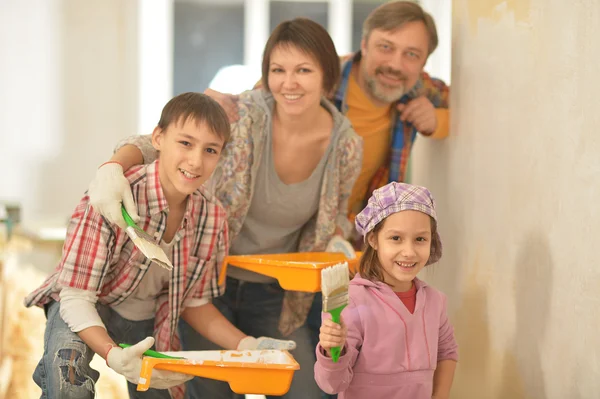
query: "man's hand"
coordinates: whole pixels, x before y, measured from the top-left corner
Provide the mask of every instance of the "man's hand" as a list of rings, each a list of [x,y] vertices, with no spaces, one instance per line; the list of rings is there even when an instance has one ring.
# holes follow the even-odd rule
[[[222,106],[226,113],[229,119],[229,123],[234,123],[239,119],[238,108],[237,104],[239,97],[238,95],[229,94],[225,93],[221,93],[211,89],[205,89],[204,94],[210,97]]]
[[[418,132],[427,135],[434,133],[437,127],[437,117],[435,112],[435,108],[428,98],[423,95],[412,100],[406,104],[398,104],[397,109],[400,113],[400,118],[403,122],[407,121],[413,125]]]
[[[262,337],[256,338],[248,336],[239,341],[237,348],[238,351],[247,350],[267,350],[271,349],[278,350],[292,350],[296,348],[296,342],[289,340],[280,340],[272,338],[266,337]]]
[[[140,377],[143,353],[154,345],[154,338],[149,337],[132,346],[124,349],[118,347],[114,347],[110,349],[106,358],[107,365],[112,369],[123,376],[130,382],[134,384],[138,384]],[[154,369],[152,372],[150,387],[157,389],[167,389],[184,383],[192,379],[192,375]]]
[[[137,213],[137,208],[133,198],[129,181],[123,176],[123,169],[119,163],[111,162],[103,165],[98,169],[94,178],[90,184],[88,190],[88,194],[92,207],[110,222],[115,224],[122,228],[126,228],[127,226],[122,215],[121,208],[121,202],[129,214],[135,222],[139,221],[139,217]]]

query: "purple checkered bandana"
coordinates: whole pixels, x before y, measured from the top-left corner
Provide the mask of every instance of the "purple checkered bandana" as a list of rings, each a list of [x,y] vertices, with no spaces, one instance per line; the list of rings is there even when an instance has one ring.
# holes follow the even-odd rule
[[[429,190],[426,188],[409,184],[396,182],[392,182],[374,191],[365,208],[356,216],[355,223],[357,231],[366,239],[367,233],[374,229],[376,225],[392,214],[402,211],[409,210],[414,210],[427,214],[437,222],[437,218],[435,208],[435,202]],[[437,262],[442,257],[442,245],[439,233],[432,237],[430,256],[427,265]]]

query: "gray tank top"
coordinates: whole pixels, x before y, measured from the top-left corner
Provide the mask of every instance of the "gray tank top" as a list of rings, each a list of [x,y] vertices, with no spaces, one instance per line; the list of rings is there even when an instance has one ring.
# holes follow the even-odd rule
[[[272,132],[268,133],[266,141],[266,147],[258,170],[251,204],[245,220],[240,232],[233,241],[230,248],[230,254],[234,255],[283,253],[296,252],[303,226],[313,217],[315,217],[319,206],[320,194],[326,161],[332,150],[333,138],[326,149],[322,158],[310,176],[304,181],[288,185],[281,181],[275,169],[272,150]],[[230,265],[227,275],[240,280],[258,283],[270,283],[276,281],[273,278],[235,267]]]

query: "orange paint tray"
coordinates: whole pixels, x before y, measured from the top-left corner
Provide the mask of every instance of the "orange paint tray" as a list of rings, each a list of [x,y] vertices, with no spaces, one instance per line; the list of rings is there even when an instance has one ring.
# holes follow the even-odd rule
[[[256,394],[280,396],[288,392],[290,387],[294,372],[301,368],[289,352],[278,350],[267,350],[223,351],[192,351],[164,352],[164,354],[175,357],[182,357],[186,359],[164,359],[144,356],[140,376],[140,381],[137,387],[138,391],[148,391],[151,380],[152,368],[167,370],[217,380],[228,382],[233,392],[240,394]]]
[[[226,272],[227,264],[275,278],[276,278],[283,289],[292,291],[317,292],[321,291],[321,269],[346,261],[351,271],[357,271],[361,253],[357,251],[357,258],[347,259],[343,253],[323,252],[302,252],[300,253],[274,254],[227,256],[224,262],[224,268],[218,281],[222,285]]]

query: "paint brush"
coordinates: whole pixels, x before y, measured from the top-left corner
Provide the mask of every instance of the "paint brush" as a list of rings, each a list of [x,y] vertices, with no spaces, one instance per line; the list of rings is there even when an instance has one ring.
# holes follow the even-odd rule
[[[349,271],[347,262],[343,262],[327,268],[322,269],[321,274],[321,289],[323,297],[322,304],[323,311],[330,313],[334,322],[340,324],[340,318],[342,311],[348,304],[349,298],[348,294],[349,280]],[[333,362],[337,362],[341,352],[341,347],[333,347],[330,351]]]
[[[186,359],[183,357],[177,357],[171,356],[152,350],[148,350],[143,353],[143,355],[151,357],[159,358],[164,359]],[[120,343],[119,346],[120,347],[124,349],[133,346],[129,344]]]
[[[161,247],[155,243],[152,237],[138,226],[135,223],[122,204],[121,208],[123,216],[127,225],[126,232],[134,244],[147,258],[168,270],[172,270],[173,266]]]

